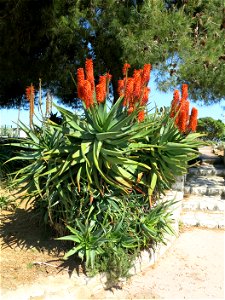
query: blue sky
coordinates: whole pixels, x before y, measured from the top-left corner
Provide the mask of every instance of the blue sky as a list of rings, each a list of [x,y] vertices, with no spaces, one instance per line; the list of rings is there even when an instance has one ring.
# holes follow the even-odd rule
[[[221,119],[225,124],[225,110],[222,109],[225,107],[225,99],[218,104],[207,106],[202,106],[198,104],[193,102],[189,98],[191,106],[191,109],[194,105],[199,111],[198,118],[207,117],[211,117],[215,119]],[[173,93],[164,93],[157,90],[155,85],[153,81],[150,83],[151,91],[149,99],[149,107],[154,109],[155,105],[158,107],[166,106],[170,106],[171,101],[173,97]],[[18,109],[0,109],[0,126],[4,125],[11,126],[15,127],[15,123],[17,122],[18,116]],[[28,125],[29,123],[29,110],[22,110],[20,114],[20,120],[24,123]]]

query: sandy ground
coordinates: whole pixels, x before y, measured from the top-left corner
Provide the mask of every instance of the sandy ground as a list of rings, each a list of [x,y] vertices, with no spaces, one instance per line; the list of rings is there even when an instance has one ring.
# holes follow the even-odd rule
[[[224,231],[214,230],[210,230],[194,228],[183,232],[173,245],[158,262],[154,267],[150,267],[132,278],[130,282],[121,290],[114,291],[114,294],[108,291],[95,294],[94,299],[149,299],[153,298],[160,299],[224,299]]]
[[[29,300],[34,299],[38,300],[79,299],[224,299],[224,230],[212,230],[197,228],[183,230],[179,237],[172,246],[159,260],[155,265],[130,278],[127,282],[123,284],[122,289],[105,290],[79,284],[79,280],[73,278],[69,278],[68,274],[56,274],[47,276],[39,274],[33,284],[18,285],[16,290],[5,289],[2,285],[2,300],[8,299],[25,300]]]

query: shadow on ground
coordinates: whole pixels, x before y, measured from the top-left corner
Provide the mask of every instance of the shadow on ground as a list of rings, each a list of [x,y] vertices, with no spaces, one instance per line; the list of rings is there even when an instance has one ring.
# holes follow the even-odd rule
[[[67,269],[68,275],[71,276],[75,269],[79,275],[79,271],[81,264],[81,262],[79,258],[72,257],[67,260],[63,260],[63,257],[66,251],[68,251],[71,247],[73,245],[66,241],[58,241],[54,238],[56,237],[50,227],[42,224],[40,224],[40,218],[34,210],[29,210],[21,208],[17,208],[13,213],[6,211],[2,212],[0,219],[0,228],[2,244],[1,246],[2,250],[9,248],[14,249],[18,249],[18,248],[24,252],[28,250],[36,249],[38,252],[48,254],[52,258],[58,257],[55,259],[49,260],[45,262],[46,266],[54,263],[57,267],[58,272]]]

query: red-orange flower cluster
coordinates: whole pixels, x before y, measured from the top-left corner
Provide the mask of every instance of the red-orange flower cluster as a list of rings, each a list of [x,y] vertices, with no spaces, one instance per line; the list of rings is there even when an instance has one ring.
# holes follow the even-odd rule
[[[96,93],[96,99],[97,103],[104,103],[105,100],[108,92],[107,88],[111,79],[112,76],[108,73],[106,75],[102,76],[99,77],[99,83],[95,86],[94,72],[93,63],[92,59],[86,59],[85,66],[85,70],[82,68],[78,68],[77,73],[77,80],[78,88],[77,86],[78,97],[84,102],[87,109],[94,105],[94,96]]]
[[[125,107],[127,107],[128,114],[132,113],[137,105],[144,106],[147,104],[150,91],[150,88],[147,87],[148,81],[149,83],[150,77],[151,65],[149,64],[144,65],[143,69],[135,70],[134,69],[133,76],[131,77],[127,77],[127,71],[129,67],[130,69],[130,65],[126,63],[123,68],[123,73],[124,77],[123,79],[118,81],[118,92],[119,96],[124,96],[123,105]],[[138,119],[140,122],[144,120],[144,111],[140,113]]]
[[[123,106],[126,107],[128,114],[131,114],[138,106],[142,108],[138,115],[138,120],[139,122],[143,121],[145,116],[144,107],[148,101],[150,90],[147,86],[150,79],[151,64],[144,65],[143,69],[138,70],[134,70],[132,77],[128,77],[127,74],[131,64],[125,63],[122,70],[124,78],[118,81],[118,87],[117,91],[120,97],[123,97]],[[100,103],[104,103],[107,97],[108,93],[109,83],[112,77],[108,72],[104,75],[99,77],[99,81],[95,88],[95,85],[93,63],[92,59],[86,59],[85,68],[78,68],[77,73],[77,80],[78,88],[77,86],[78,97],[84,102],[87,109],[94,105],[95,101],[99,104]]]
[[[173,99],[171,105],[170,116],[171,118],[175,118],[175,123],[177,126],[180,132],[187,134],[187,133],[196,131],[197,123],[197,109],[192,107],[192,111],[190,116],[189,117],[190,103],[188,100],[188,85],[183,83],[182,87],[182,91],[181,98],[178,90],[175,90],[174,93]]]

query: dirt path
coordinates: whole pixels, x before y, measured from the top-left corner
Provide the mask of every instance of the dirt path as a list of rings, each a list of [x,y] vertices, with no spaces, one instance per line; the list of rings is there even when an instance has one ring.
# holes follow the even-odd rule
[[[83,299],[224,299],[224,231],[220,230],[210,230],[195,228],[193,229],[187,229],[182,232],[171,248],[167,251],[154,267],[147,268],[143,272],[132,277],[128,282],[124,283],[122,289],[115,289],[112,291],[106,291],[90,285],[86,286],[84,280],[73,275],[70,279],[67,271],[60,272],[55,267],[47,266],[29,268],[27,264],[31,261],[37,260],[42,261],[48,261],[52,259],[51,265],[57,261],[57,257],[45,251],[30,250],[18,248],[3,248],[1,255],[1,263],[3,263],[1,289],[2,287],[2,300],[10,299],[23,300],[29,300],[33,299],[40,300],[55,300],[62,299],[66,300]]]
[[[172,246],[159,261],[156,265],[145,270],[140,274],[133,277],[123,290],[118,290],[113,293],[109,292],[101,292],[95,295],[92,299],[149,299],[153,298],[160,299],[224,299],[224,231],[220,230],[209,230],[196,228],[184,231]]]

